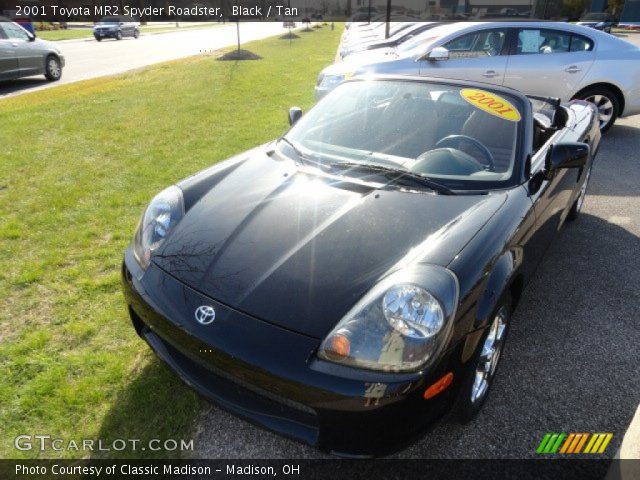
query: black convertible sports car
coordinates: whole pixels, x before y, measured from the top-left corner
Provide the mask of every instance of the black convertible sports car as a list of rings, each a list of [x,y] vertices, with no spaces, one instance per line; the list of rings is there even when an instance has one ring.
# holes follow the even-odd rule
[[[290,109],[291,129],[278,140],[232,158],[169,187],[152,200],[125,255],[122,271],[125,295],[135,330],[182,379],[210,400],[254,422],[339,455],[379,455],[408,441],[453,405],[463,423],[473,418],[485,401],[500,358],[512,313],[534,269],[563,222],[578,217],[600,137],[597,112],[590,103],[576,101],[563,105],[552,99],[533,99],[506,88],[466,82],[408,77],[384,77],[347,80],[302,117],[300,109]]]

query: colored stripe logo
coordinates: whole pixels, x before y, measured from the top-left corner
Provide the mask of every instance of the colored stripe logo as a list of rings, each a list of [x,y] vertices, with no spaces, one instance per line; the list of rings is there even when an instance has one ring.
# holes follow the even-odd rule
[[[539,454],[603,454],[613,436],[613,433],[547,433],[543,438],[536,451]]]

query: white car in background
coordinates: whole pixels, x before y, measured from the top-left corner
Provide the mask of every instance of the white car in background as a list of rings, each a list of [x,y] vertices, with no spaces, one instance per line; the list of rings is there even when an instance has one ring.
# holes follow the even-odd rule
[[[640,49],[622,39],[590,28],[559,22],[517,22],[461,22],[438,26],[394,48],[379,49],[350,55],[343,61],[327,67],[320,73],[315,90],[316,98],[321,97],[345,79],[358,75],[375,74],[402,74],[463,79],[507,86],[531,95],[556,97],[564,101],[583,99],[598,105],[602,131],[608,130],[618,117],[640,114]]]
[[[394,47],[409,40],[440,24],[436,22],[407,23],[405,28],[395,28],[390,30],[390,36],[385,39],[383,34],[381,37],[368,38],[342,42],[340,48],[340,55],[343,59],[347,56],[357,52],[361,52],[367,50],[374,50],[380,48]]]

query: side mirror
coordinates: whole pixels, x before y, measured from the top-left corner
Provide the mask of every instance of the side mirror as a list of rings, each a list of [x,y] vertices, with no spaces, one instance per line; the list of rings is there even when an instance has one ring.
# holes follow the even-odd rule
[[[300,119],[303,113],[301,108],[297,107],[291,107],[289,110],[288,114],[289,120],[289,124],[292,126]]]
[[[32,42],[36,40],[36,34],[34,33],[30,33],[28,37],[29,38],[29,42]]]
[[[559,169],[574,168],[579,168],[585,166],[590,155],[590,146],[585,143],[568,142],[552,145],[547,155],[545,165],[548,172],[554,171]]]
[[[425,59],[431,61],[444,61],[450,58],[449,50],[444,47],[437,47],[432,50],[426,54]]]

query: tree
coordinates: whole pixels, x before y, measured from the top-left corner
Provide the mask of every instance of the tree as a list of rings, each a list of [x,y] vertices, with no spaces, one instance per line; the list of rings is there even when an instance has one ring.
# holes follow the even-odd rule
[[[615,17],[619,17],[622,13],[624,6],[625,0],[610,0],[608,1],[608,5],[607,12],[609,13]]]
[[[565,0],[563,3],[563,14],[568,16],[570,19],[575,18],[580,18],[584,13],[588,11],[591,5],[591,0]]]

